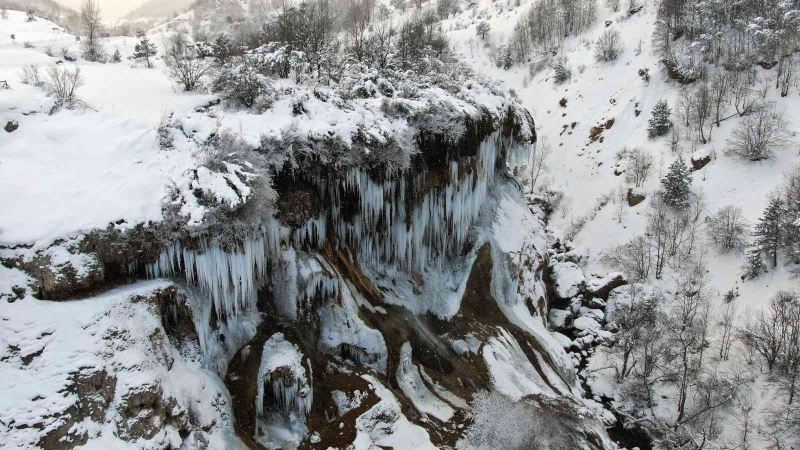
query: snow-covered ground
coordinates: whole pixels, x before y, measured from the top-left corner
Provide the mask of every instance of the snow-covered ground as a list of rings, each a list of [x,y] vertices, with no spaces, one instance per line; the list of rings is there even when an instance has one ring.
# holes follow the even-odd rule
[[[162,219],[162,203],[167,197],[170,185],[179,183],[188,170],[199,165],[194,150],[186,147],[169,152],[160,151],[156,128],[159,123],[174,112],[190,110],[207,102],[212,96],[182,93],[169,79],[162,68],[129,67],[133,63],[125,59],[119,64],[90,63],[78,58],[76,62],[64,61],[63,50],[74,57],[80,53],[80,45],[72,36],[43,18],[28,23],[23,12],[9,11],[8,19],[0,20],[0,79],[8,82],[10,89],[0,91],[0,123],[16,122],[19,127],[15,132],[0,134],[0,208],[7,212],[0,220],[0,241],[1,245],[32,244],[46,247],[55,240],[67,238],[77,232],[117,224],[123,228]],[[61,111],[48,116],[52,101],[41,87],[22,83],[21,69],[35,64],[43,78],[47,69],[60,61],[58,68],[79,68],[86,84],[77,90],[78,97],[88,105],[86,109]],[[109,53],[118,48],[124,56],[132,55],[135,39],[124,38],[105,38],[103,45]],[[160,36],[152,36],[153,41],[158,43]]]

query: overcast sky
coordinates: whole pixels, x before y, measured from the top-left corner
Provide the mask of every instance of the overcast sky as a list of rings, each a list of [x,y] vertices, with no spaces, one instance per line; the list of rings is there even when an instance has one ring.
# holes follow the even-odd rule
[[[97,0],[101,8],[103,19],[109,21],[113,21],[120,18],[146,1],[147,0]],[[77,10],[80,8],[81,0],[55,0],[59,3]]]

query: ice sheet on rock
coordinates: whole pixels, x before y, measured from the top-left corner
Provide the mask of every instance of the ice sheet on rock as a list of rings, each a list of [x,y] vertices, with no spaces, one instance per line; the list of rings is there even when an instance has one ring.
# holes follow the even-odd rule
[[[396,380],[398,385],[405,395],[412,403],[417,410],[421,413],[432,416],[443,422],[447,422],[454,415],[455,411],[452,407],[434,394],[430,390],[423,380],[419,370],[412,360],[412,348],[409,342],[405,342],[401,347],[399,355],[399,361],[396,376]]]
[[[356,425],[357,435],[351,447],[355,450],[369,450],[379,447],[402,449],[435,450],[436,448],[431,442],[428,432],[423,428],[410,422],[402,412],[401,406],[391,391],[370,375],[362,375],[378,397],[380,401],[367,411],[356,419]]]
[[[353,297],[361,295],[340,277],[338,279],[340,296],[338,301],[329,301],[321,306],[319,313],[320,331],[318,346],[325,352],[348,359],[356,363],[368,366],[381,373],[386,373],[388,352],[381,332],[367,326],[359,316],[358,300]]]
[[[526,396],[539,394],[548,395],[556,395],[544,381],[530,362],[516,340],[505,329],[500,329],[498,335],[487,340],[482,348],[481,352],[492,379],[493,385],[497,391],[516,401]]]

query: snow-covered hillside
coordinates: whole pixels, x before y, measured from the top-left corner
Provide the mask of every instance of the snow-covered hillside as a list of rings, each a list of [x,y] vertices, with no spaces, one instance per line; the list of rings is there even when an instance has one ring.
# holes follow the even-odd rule
[[[775,374],[767,375],[740,340],[734,339],[734,355],[728,360],[714,355],[733,332],[743,337],[777,292],[797,290],[796,267],[789,259],[754,279],[742,279],[746,258],[743,250],[727,251],[717,247],[707,225],[717,212],[728,206],[741,208],[747,238],[767,207],[772,195],[783,191],[787,176],[800,161],[797,150],[800,109],[795,82],[786,98],[776,84],[779,68],[754,66],[753,96],[764,104],[774,103],[785,119],[786,141],[769,159],[752,162],[729,153],[735,130],[747,119],[737,115],[732,99],[723,101],[723,120],[706,143],[699,143],[691,128],[681,123],[681,92],[702,83],[685,85],[671,77],[656,51],[654,42],[660,2],[646,1],[620,3],[620,11],[612,11],[612,2],[597,2],[597,17],[592,26],[554,46],[553,51],[531,52],[527,62],[504,68],[498,62],[522,16],[545,2],[481,2],[443,22],[456,48],[479,71],[502,82],[533,114],[540,139],[540,151],[547,147],[546,166],[536,188],[537,194],[557,203],[548,225],[555,233],[568,239],[579,256],[579,266],[588,281],[594,274],[623,269],[604,257],[636,237],[648,234],[653,201],[671,164],[680,158],[688,168],[697,160],[690,185],[693,196],[698,199],[697,225],[691,236],[703,268],[703,291],[710,299],[708,338],[709,358],[700,379],[713,372],[719,380],[742,384],[741,395],[729,397],[720,406],[721,418],[710,438],[714,449],[739,444],[747,448],[777,448],[767,420],[769,410],[787,410],[780,395],[774,392]],[[600,348],[591,359],[586,376],[595,394],[617,399],[619,408],[639,420],[675,421],[674,403],[679,396],[670,382],[659,385],[661,398],[651,413],[630,399],[635,397],[616,381],[613,366],[619,362]],[[686,275],[686,265],[667,263],[663,276],[644,279],[647,287],[663,292],[667,306]],[[664,100],[670,105],[676,135],[654,138],[648,137],[648,121],[657,102]],[[632,169],[629,156],[636,148],[652,156],[652,172],[644,184],[637,188],[625,177]],[[614,61],[597,61],[594,44],[606,30],[619,31],[621,54]],[[758,437],[753,433],[741,444],[742,404],[754,405],[750,426],[759,428]],[[562,83],[557,80],[559,59],[570,76]],[[629,190],[647,199],[630,207]],[[625,302],[628,286],[617,289],[617,302]],[[565,327],[560,312],[552,323],[555,328]],[[482,39],[478,24],[488,24],[488,32]],[[732,332],[728,324],[730,315],[734,317]],[[688,2],[697,6],[711,2]],[[582,336],[598,334],[579,331]],[[771,393],[753,396],[750,392]],[[568,280],[576,277],[563,273]]]

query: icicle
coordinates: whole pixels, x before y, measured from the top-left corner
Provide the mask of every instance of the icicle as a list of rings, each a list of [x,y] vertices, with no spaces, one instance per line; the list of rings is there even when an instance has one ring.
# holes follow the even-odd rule
[[[242,248],[235,251],[227,251],[216,241],[202,243],[200,250],[186,249],[179,240],[167,247],[161,254],[156,262],[147,265],[146,272],[149,278],[172,277],[182,273],[188,283],[199,287],[210,296],[218,315],[226,317],[235,317],[245,311],[254,309],[257,301],[257,291],[267,279],[268,260],[278,254],[280,242],[280,228],[276,220],[270,220],[260,234],[251,237],[243,241]]]
[[[302,354],[297,346],[286,340],[282,333],[276,333],[268,339],[263,348],[258,377],[256,404],[257,417],[264,417],[266,386],[269,384],[273,400],[281,411],[292,413],[297,413],[304,418],[310,413],[313,403],[312,374],[310,365],[304,367]]]

